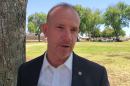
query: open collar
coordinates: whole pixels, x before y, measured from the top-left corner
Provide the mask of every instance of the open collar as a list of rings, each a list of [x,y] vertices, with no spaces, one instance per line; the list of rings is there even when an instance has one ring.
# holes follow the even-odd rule
[[[83,82],[84,76],[85,71],[83,67],[84,63],[82,59],[74,53],[73,54],[72,69],[72,82],[71,86],[82,86]],[[39,57],[38,58],[35,64],[33,65],[31,66],[33,66],[32,70],[30,70],[31,75],[30,80],[31,78],[30,82],[30,86],[37,86],[38,81],[40,73],[40,71],[42,67],[44,56],[45,54]]]
[[[72,52],[69,57],[63,64],[67,66],[66,67],[72,71],[72,66],[73,56],[73,52]],[[42,65],[42,70],[41,68],[42,72],[50,65],[51,65],[48,61],[46,55],[46,51],[44,54],[43,64]]]

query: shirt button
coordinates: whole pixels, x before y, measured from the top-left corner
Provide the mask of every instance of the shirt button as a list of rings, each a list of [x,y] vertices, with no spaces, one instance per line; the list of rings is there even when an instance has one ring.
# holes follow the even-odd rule
[[[54,77],[57,79],[57,76]]]

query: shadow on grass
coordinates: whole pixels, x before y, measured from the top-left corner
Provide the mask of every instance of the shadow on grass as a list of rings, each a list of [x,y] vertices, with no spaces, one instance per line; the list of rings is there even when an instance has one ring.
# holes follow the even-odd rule
[[[130,57],[123,57],[126,59],[130,60]]]
[[[113,57],[120,56],[122,55],[114,54],[110,54],[112,55],[106,55],[109,57]]]

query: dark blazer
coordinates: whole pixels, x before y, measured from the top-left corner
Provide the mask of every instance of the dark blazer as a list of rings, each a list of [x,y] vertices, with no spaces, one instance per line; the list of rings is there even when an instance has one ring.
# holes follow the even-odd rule
[[[73,65],[72,70],[72,85],[70,86],[110,86],[109,83],[106,70],[103,66],[100,66],[100,65],[83,58],[79,56],[74,53],[73,54],[73,62],[72,67]],[[37,86],[38,82],[39,76],[43,62],[44,55],[43,55],[39,57],[23,64],[19,67],[18,74],[17,82],[17,86]],[[80,71],[80,75],[79,73]]]

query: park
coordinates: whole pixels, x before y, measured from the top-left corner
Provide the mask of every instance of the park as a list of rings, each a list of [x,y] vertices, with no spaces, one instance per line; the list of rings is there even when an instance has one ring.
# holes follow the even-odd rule
[[[120,2],[119,0],[115,0],[108,2],[104,2],[104,7],[102,11],[102,8],[98,9],[97,7],[102,7],[101,2],[96,1],[92,0],[84,4],[85,2],[81,0],[80,1],[80,2],[74,0],[72,4],[75,8],[80,20],[79,30],[77,39],[80,38],[79,42],[76,42],[73,52],[82,57],[89,60],[99,64],[105,67],[107,71],[110,86],[130,86],[130,31],[130,7],[129,0],[125,0],[125,2]],[[26,0],[0,0],[0,86],[16,86],[17,82],[18,67],[19,68],[21,64],[22,64],[36,58],[37,57],[42,55],[47,49],[47,42],[45,42],[45,39],[47,39],[42,32],[42,24],[47,22],[47,13],[50,9],[54,5],[59,2],[58,0],[53,2],[52,1],[53,5],[49,2],[47,1],[43,2],[42,0],[36,2],[41,2],[38,4],[34,2],[36,1]],[[35,42],[29,42],[26,40],[34,38],[35,38]],[[35,9],[35,8],[38,8],[34,12],[29,12],[31,11]],[[91,7],[93,6],[97,6],[95,9]],[[37,7],[41,5],[42,2],[42,5],[40,8]],[[68,0],[67,2],[68,3],[72,3]],[[89,2],[91,2],[90,6]],[[35,6],[33,5],[36,4]],[[76,30],[71,30],[74,31]]]
[[[122,42],[76,42],[75,49],[74,47],[74,52],[80,56],[84,57],[86,59],[90,60],[99,64],[105,67],[107,71],[110,84],[112,85],[110,86],[130,86],[130,54],[130,41],[126,41]],[[27,42],[26,45],[26,60],[28,61],[37,57],[41,55],[45,52],[47,48],[47,44],[43,42]]]

